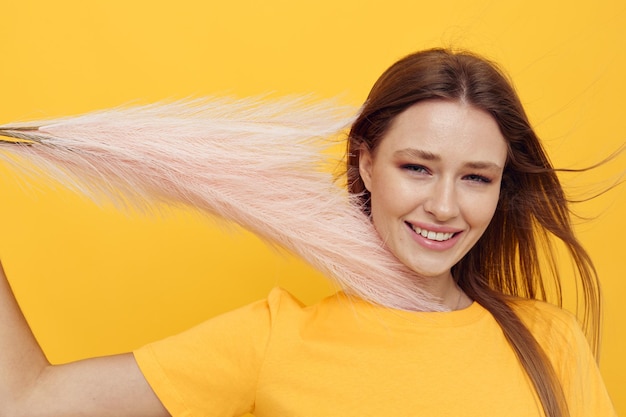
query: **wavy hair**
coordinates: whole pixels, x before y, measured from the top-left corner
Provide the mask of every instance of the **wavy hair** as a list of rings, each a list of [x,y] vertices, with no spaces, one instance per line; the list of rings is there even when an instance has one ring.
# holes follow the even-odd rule
[[[576,266],[576,277],[582,293],[582,323],[596,355],[599,343],[600,295],[598,279],[589,256],[574,235],[567,200],[556,173],[531,125],[511,82],[495,64],[474,54],[443,49],[432,49],[410,55],[393,64],[376,82],[349,133],[347,155],[347,178],[349,191],[358,199],[367,214],[370,210],[370,195],[359,174],[359,151],[364,146],[373,152],[384,137],[395,117],[412,105],[423,100],[459,100],[489,113],[497,123],[508,144],[508,155],[503,174],[499,201],[493,219],[481,239],[452,270],[452,274],[466,294],[487,309],[497,321],[530,379],[548,417],[565,417],[569,415],[561,385],[550,362],[541,347],[513,309],[516,296],[546,300],[553,294],[558,305],[562,302],[560,278],[553,246],[555,237],[565,245]],[[547,260],[550,273],[540,266]],[[541,249],[547,249],[545,256],[540,257]]]

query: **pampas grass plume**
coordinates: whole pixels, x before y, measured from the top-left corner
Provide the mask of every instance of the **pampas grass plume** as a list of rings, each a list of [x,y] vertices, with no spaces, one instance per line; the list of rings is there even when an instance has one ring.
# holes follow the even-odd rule
[[[367,218],[325,166],[328,162],[325,150],[331,142],[327,139],[335,136],[350,124],[353,112],[332,102],[314,102],[305,98],[286,98],[270,101],[262,98],[242,100],[215,98],[107,110],[56,120],[0,125],[0,135],[18,140],[3,142],[0,157],[26,171],[34,164],[38,176],[42,173],[76,191],[96,199],[104,197],[142,207],[150,207],[162,204],[182,204],[211,215],[235,222],[266,240],[290,250],[335,281],[347,292],[374,303],[397,309],[427,311],[442,310],[440,303],[424,290],[424,284],[388,251]]]

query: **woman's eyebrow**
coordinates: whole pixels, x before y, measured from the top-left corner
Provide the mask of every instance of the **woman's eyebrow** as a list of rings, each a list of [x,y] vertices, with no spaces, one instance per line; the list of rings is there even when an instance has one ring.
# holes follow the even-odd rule
[[[493,162],[485,161],[477,161],[473,162],[468,162],[464,165],[470,168],[476,169],[495,170],[502,170],[502,167],[500,165]]]
[[[415,148],[404,148],[406,149],[401,149],[394,152],[394,157],[415,157],[427,160],[437,161],[442,160],[440,156],[433,153]]]

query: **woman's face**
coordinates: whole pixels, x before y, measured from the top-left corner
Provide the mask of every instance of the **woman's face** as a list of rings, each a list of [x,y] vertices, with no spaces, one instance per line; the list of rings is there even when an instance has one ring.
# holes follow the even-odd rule
[[[371,211],[373,223],[381,237],[397,258],[417,274],[426,278],[451,277],[450,270],[476,243],[492,219],[498,201],[502,174],[507,155],[507,145],[495,121],[488,113],[458,101],[430,100],[413,105],[396,117],[377,148],[372,152],[362,149],[360,159],[360,173],[366,187],[371,192]]]

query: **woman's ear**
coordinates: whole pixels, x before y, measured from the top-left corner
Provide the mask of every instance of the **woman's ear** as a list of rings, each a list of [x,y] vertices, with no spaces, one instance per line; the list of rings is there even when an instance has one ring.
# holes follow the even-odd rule
[[[365,187],[369,192],[372,179],[373,157],[371,152],[368,147],[364,144],[362,144],[359,151],[359,173]]]

